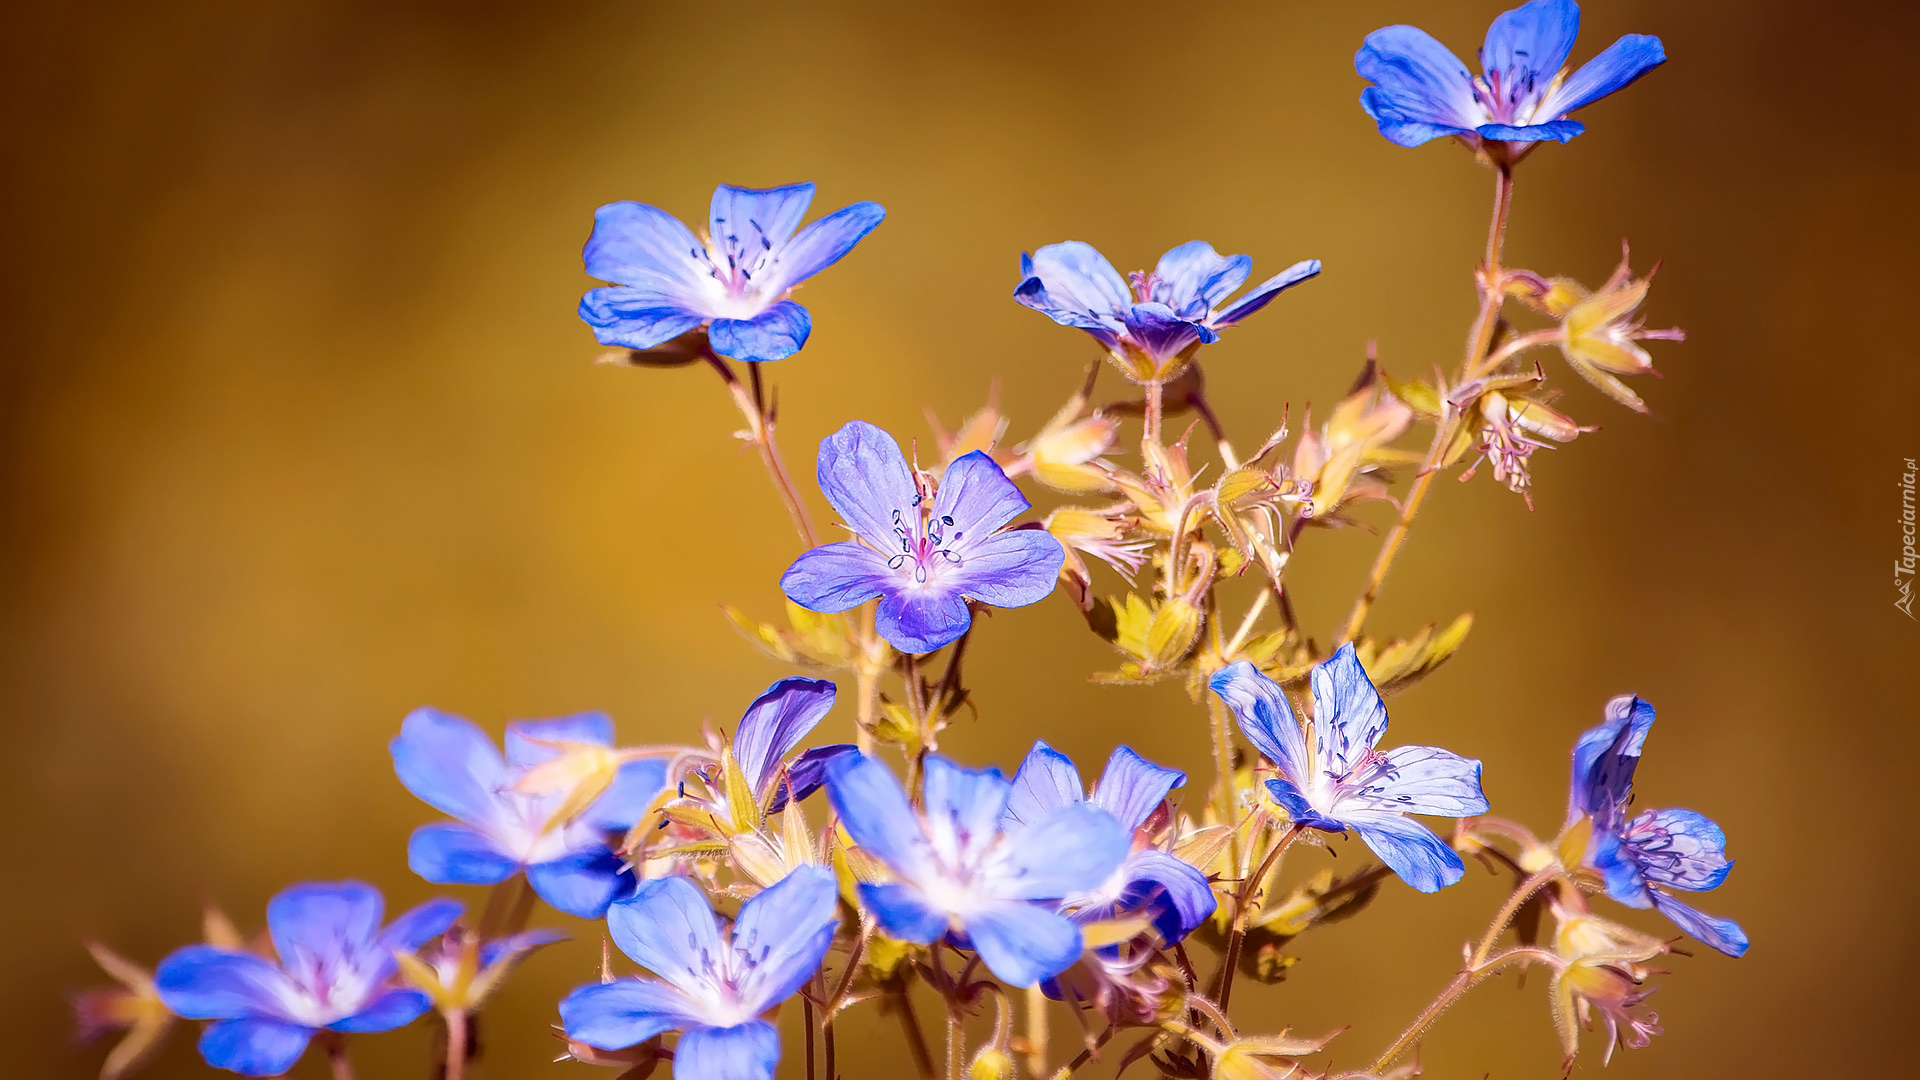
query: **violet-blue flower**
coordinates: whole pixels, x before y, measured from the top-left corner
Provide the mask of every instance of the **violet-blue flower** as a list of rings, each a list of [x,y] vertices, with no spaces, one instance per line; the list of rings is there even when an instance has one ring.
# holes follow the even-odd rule
[[[1389,723],[1385,706],[1349,643],[1310,672],[1314,708],[1310,744],[1281,687],[1246,661],[1236,662],[1215,675],[1210,685],[1235,714],[1243,733],[1280,774],[1266,782],[1269,792],[1295,825],[1336,833],[1352,829],[1382,861],[1412,887],[1428,894],[1460,880],[1465,871],[1460,857],[1428,828],[1408,819],[1406,814],[1464,818],[1490,809],[1481,787],[1481,763],[1432,746],[1402,746],[1383,752],[1376,749]]]
[[[555,909],[580,918],[600,918],[611,902],[634,888],[634,877],[609,844],[609,834],[630,830],[665,783],[665,763],[654,759],[621,765],[609,789],[574,821],[554,821],[567,797],[565,792],[528,792],[516,787],[527,771],[558,756],[560,743],[612,746],[613,722],[603,713],[588,713],[554,720],[519,722],[507,726],[504,757],[481,729],[469,721],[430,708],[409,715],[390,747],[396,773],[409,792],[459,822],[424,826],[413,833],[408,848],[409,867],[432,884],[497,885],[524,871],[534,892]]]
[[[1320,273],[1319,260],[1300,261],[1222,308],[1250,275],[1253,260],[1248,255],[1222,256],[1202,240],[1176,246],[1162,256],[1152,274],[1132,273],[1130,285],[1101,253],[1084,242],[1070,241],[1043,247],[1021,259],[1022,283],[1015,289],[1014,300],[1065,325],[1086,331],[1108,350],[1122,369],[1138,381],[1164,381],[1174,376],[1199,345],[1217,342],[1220,330],[1234,325],[1270,303],[1281,292]]]
[[[1399,146],[1413,147],[1443,136],[1457,136],[1471,144],[1568,141],[1584,132],[1584,126],[1567,115],[1624,87],[1664,62],[1666,54],[1658,37],[1627,34],[1569,75],[1565,67],[1579,28],[1580,12],[1574,0],[1534,0],[1499,16],[1490,27],[1479,57],[1485,74],[1476,78],[1453,53],[1423,30],[1400,24],[1370,33],[1354,59],[1357,73],[1374,84],[1363,91],[1359,100],[1384,137]]]
[[[778,361],[802,349],[812,328],[808,310],[789,299],[794,288],[840,259],[885,218],[884,208],[873,202],[860,202],[818,220],[796,233],[815,192],[813,183],[765,189],[718,186],[713,197],[708,234],[699,238],[676,218],[652,206],[624,201],[601,207],[583,254],[587,274],[616,285],[590,290],[578,310],[601,344],[637,349],[652,348],[704,325],[716,354],[744,361]]]
[[[935,754],[925,758],[923,812],[916,811],[898,780],[880,762],[858,753],[836,758],[827,768],[827,793],[840,822],[857,847],[888,867],[896,882],[859,885],[860,898],[885,933],[897,940],[925,945],[945,938],[975,951],[988,969],[1006,985],[1024,987],[1058,975],[1077,960],[1085,948],[1079,928],[1054,908],[1054,902],[1099,888],[1123,864],[1131,845],[1128,834],[1107,810],[1084,801],[1065,806],[1016,827],[1002,827],[1012,788],[997,769],[969,770]]]
[[[1674,897],[1670,890],[1709,891],[1722,884],[1733,867],[1725,852],[1725,834],[1715,822],[1691,810],[1649,809],[1630,819],[1626,813],[1643,744],[1656,716],[1652,706],[1630,694],[1609,701],[1603,723],[1583,735],[1575,746],[1569,804],[1569,825],[1586,816],[1593,822],[1586,861],[1603,875],[1607,894],[1627,906],[1655,909],[1695,939],[1733,957],[1741,956],[1750,945],[1746,934],[1735,921],[1708,916]]]
[[[744,903],[730,930],[724,930],[701,890],[681,876],[648,881],[633,897],[614,904],[607,914],[609,933],[619,949],[658,978],[629,977],[576,989],[558,1007],[568,1038],[600,1050],[620,1050],[673,1030],[681,1033],[674,1050],[673,1071],[676,1080],[771,1080],[781,1052],[778,1031],[761,1016],[794,995],[819,968],[831,944],[838,921],[836,888],[831,872],[803,865]]]
[[[1097,887],[1062,899],[1061,909],[1078,923],[1110,918],[1119,912],[1146,911],[1164,945],[1176,944],[1211,917],[1217,903],[1205,874],[1153,844],[1146,831],[1155,812],[1161,809],[1170,791],[1186,783],[1185,773],[1150,763],[1126,746],[1115,749],[1091,795],[1084,791],[1079,772],[1069,757],[1037,741],[1015,775],[1001,826],[1009,829],[1034,824],[1057,811],[1087,802],[1109,812],[1132,840],[1128,855],[1119,868]]]
[[[855,750],[849,743],[812,748],[789,762],[788,756],[831,710],[838,688],[830,681],[801,678],[780,679],[751,704],[741,720],[731,743],[734,759],[760,805],[775,813],[790,800],[802,800],[823,785],[825,766],[835,756]]]
[[[971,624],[970,600],[1002,608],[1029,606],[1052,593],[1066,556],[1061,544],[1043,529],[1004,528],[1031,505],[988,454],[976,451],[963,456],[947,467],[931,500],[926,498],[897,443],[884,430],[856,420],[822,441],[817,470],[820,488],[857,539],[825,545],[803,554],[784,574],[780,586],[795,604],[815,612],[835,615],[879,597],[875,625],[881,637],[902,653],[927,654],[960,638]]]
[[[350,883],[297,885],[278,893],[267,905],[268,930],[279,962],[260,955],[204,945],[186,946],[167,957],[155,971],[155,989],[168,1010],[185,1019],[214,1021],[200,1039],[199,1050],[209,1065],[249,1076],[277,1076],[292,1068],[317,1032],[374,1033],[405,1026],[431,1007],[424,993],[396,985],[394,953],[414,951],[446,931],[461,914],[461,905],[442,899],[417,907],[382,928],[384,902],[373,886]]]

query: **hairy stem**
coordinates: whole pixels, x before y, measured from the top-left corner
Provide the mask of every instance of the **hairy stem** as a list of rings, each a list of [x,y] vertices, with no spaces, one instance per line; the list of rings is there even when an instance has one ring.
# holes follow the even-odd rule
[[[446,1059],[442,1075],[445,1080],[462,1080],[466,1062],[469,1038],[469,1018],[467,1012],[461,1009],[451,1009],[443,1013],[446,1026]]]
[[[747,363],[752,382],[752,389],[743,386],[727,362],[709,349],[703,349],[703,357],[720,376],[731,398],[747,424],[747,434],[756,447],[777,492],[788,512],[805,547],[811,548],[818,545],[810,517],[786,468],[775,438],[773,417],[767,405],[758,365]]]
[[[1218,980],[1219,988],[1215,1000],[1224,1019],[1237,976],[1237,968],[1250,922],[1252,898],[1285,851],[1304,830],[1300,825],[1291,825],[1266,855],[1255,872],[1243,879],[1235,895],[1235,912]]]
[[[1046,1062],[1049,1033],[1048,1019],[1048,1000],[1037,982],[1026,990],[1026,1064],[1030,1077],[1038,1078],[1044,1075]]]
[[[1557,862],[1531,875],[1518,885],[1492,921],[1470,959],[1470,965],[1482,965],[1493,949],[1501,934],[1517,915],[1524,903],[1542,888],[1560,876],[1563,872]]]
[[[1458,1002],[1473,986],[1510,964],[1552,963],[1554,958],[1543,950],[1528,948],[1516,948],[1460,970],[1448,985],[1377,1059],[1368,1072],[1378,1075],[1390,1066],[1428,1030],[1444,1012]]]
[[[1164,385],[1158,381],[1151,381],[1145,384],[1145,398],[1143,416],[1143,448],[1147,446],[1156,446],[1160,443],[1164,401]]]

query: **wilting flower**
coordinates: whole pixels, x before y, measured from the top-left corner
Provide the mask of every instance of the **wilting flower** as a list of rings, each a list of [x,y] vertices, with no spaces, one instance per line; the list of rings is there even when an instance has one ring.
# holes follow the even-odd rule
[[[1063,325],[1085,330],[1106,348],[1122,370],[1139,382],[1164,382],[1180,372],[1199,345],[1217,342],[1220,330],[1234,325],[1270,303],[1282,291],[1320,273],[1319,260],[1303,260],[1253,289],[1224,310],[1220,307],[1248,279],[1252,264],[1250,255],[1222,256],[1202,240],[1185,243],[1163,254],[1153,274],[1131,274],[1132,290],[1104,256],[1085,242],[1071,241],[1041,247],[1033,256],[1022,254],[1022,280],[1013,299]]]
[[[828,870],[803,866],[745,902],[730,930],[723,930],[702,892],[685,878],[671,877],[647,882],[633,897],[615,904],[608,912],[608,930],[619,949],[658,978],[629,977],[576,989],[558,1006],[567,1038],[600,1050],[621,1050],[673,1030],[682,1033],[674,1050],[673,1072],[677,1080],[771,1080],[780,1055],[779,1032],[761,1016],[794,995],[818,970],[832,942],[838,920],[835,882]]]
[[[1597,1013],[1609,1035],[1602,1063],[1609,1061],[1615,1044],[1634,1049],[1644,1048],[1653,1036],[1661,1034],[1658,1013],[1640,1008],[1652,991],[1642,988],[1648,976],[1657,973],[1645,963],[1666,951],[1666,943],[1590,914],[1556,913],[1560,918],[1553,949],[1563,963],[1552,978],[1551,997],[1554,1017],[1568,1064],[1577,1053],[1579,1028],[1590,1024]]]
[[[1280,774],[1266,782],[1269,792],[1295,825],[1331,832],[1354,830],[1379,858],[1415,889],[1430,893],[1460,880],[1465,869],[1459,856],[1427,828],[1406,818],[1407,813],[1456,818],[1485,813],[1489,808],[1480,784],[1481,763],[1435,747],[1403,746],[1381,753],[1376,748],[1388,725],[1386,707],[1349,644],[1310,672],[1314,710],[1310,746],[1282,688],[1244,660],[1228,666],[1215,676],[1210,685],[1235,714],[1245,735]]]
[[[1413,147],[1443,136],[1457,136],[1476,147],[1483,143],[1526,143],[1553,140],[1563,143],[1581,134],[1585,126],[1566,117],[1580,108],[1621,89],[1666,60],[1660,39],[1646,35],[1626,35],[1570,75],[1565,67],[1579,28],[1580,11],[1574,0],[1534,0],[1495,19],[1479,55],[1485,75],[1475,78],[1455,55],[1423,30],[1399,24],[1370,33],[1355,58],[1356,73],[1375,84],[1362,91],[1360,102],[1386,139],[1402,147]]]
[[[168,956],[156,970],[155,988],[168,1009],[185,1019],[214,1021],[200,1038],[199,1049],[208,1064],[249,1076],[276,1076],[292,1068],[317,1032],[378,1033],[405,1026],[431,1007],[427,995],[395,984],[395,952],[412,952],[444,932],[461,915],[461,905],[443,899],[413,909],[382,928],[383,899],[372,886],[350,883],[297,885],[280,892],[268,903],[267,922],[279,963],[258,955],[205,945],[188,946]]]
[[[1091,804],[1109,812],[1133,840],[1127,859],[1097,888],[1063,898],[1060,908],[1080,923],[1108,919],[1121,912],[1144,911],[1151,915],[1156,932],[1167,946],[1179,942],[1210,917],[1217,905],[1205,874],[1152,843],[1150,820],[1163,806],[1169,792],[1187,781],[1184,773],[1149,763],[1128,747],[1116,748],[1092,794],[1084,793],[1080,776],[1070,758],[1037,741],[1015,776],[1001,824],[1007,829],[1034,824],[1052,813],[1076,805]]]
[[[1354,501],[1387,498],[1387,485],[1374,475],[1391,456],[1390,445],[1408,431],[1415,421],[1415,412],[1395,395],[1375,364],[1370,360],[1346,397],[1332,409],[1327,422],[1316,432],[1309,423],[1296,445],[1291,472],[1296,485],[1304,485],[1310,497],[1310,520],[1326,523],[1343,520],[1338,510]]]
[[[1655,909],[1695,939],[1733,957],[1743,956],[1750,942],[1737,922],[1708,916],[1675,898],[1669,890],[1710,891],[1723,883],[1733,867],[1725,852],[1725,834],[1711,819],[1687,810],[1647,810],[1629,820],[1625,814],[1644,740],[1656,717],[1652,706],[1630,694],[1609,701],[1604,722],[1581,737],[1574,750],[1569,820],[1575,824],[1582,815],[1592,818],[1592,835],[1586,851],[1587,862],[1602,874],[1608,895],[1629,907]]]
[[[613,743],[612,721],[604,714],[592,713],[552,720],[509,724],[504,757],[482,730],[465,719],[423,708],[409,715],[390,747],[397,775],[409,792],[459,822],[424,826],[412,833],[408,851],[410,869],[434,884],[497,885],[524,871],[535,893],[557,910],[581,918],[599,918],[616,898],[633,888],[634,878],[608,843],[609,833],[623,833],[635,825],[666,780],[664,761],[630,761],[608,769],[609,786],[577,816],[568,813],[568,790],[527,790],[524,782],[537,768],[563,762],[571,747],[607,748]]]
[[[100,1071],[101,1080],[115,1080],[139,1067],[157,1050],[175,1018],[158,996],[152,974],[103,945],[91,942],[87,948],[97,963],[118,985],[91,988],[74,995],[72,1001],[79,1037],[89,1041],[113,1030],[126,1033],[108,1054]]]
[[[855,420],[822,442],[817,476],[824,495],[858,539],[821,546],[802,555],[783,575],[781,586],[791,601],[816,613],[841,613],[879,597],[875,625],[881,637],[903,653],[926,654],[957,640],[971,625],[968,599],[996,607],[1020,607],[1038,602],[1052,592],[1066,555],[1059,542],[1042,529],[1003,529],[1031,505],[986,453],[969,452],[946,469],[932,498],[926,498],[897,443],[881,429]]]
[[[788,299],[794,288],[840,259],[884,219],[885,209],[873,202],[856,203],[795,232],[813,199],[813,183],[766,189],[718,186],[712,200],[709,233],[699,238],[674,217],[654,207],[627,201],[601,207],[583,255],[587,274],[617,285],[588,291],[579,312],[602,345],[639,349],[655,347],[704,325],[712,348],[720,355],[744,361],[777,361],[797,353],[810,335],[811,317],[804,307]]]
[[[1562,322],[1557,342],[1565,358],[1578,374],[1619,403],[1641,412],[1649,411],[1641,398],[1621,381],[1620,376],[1657,374],[1642,340],[1684,341],[1684,332],[1677,328],[1647,330],[1638,314],[1648,295],[1652,274],[1638,279],[1633,278],[1625,249],[1621,263],[1599,290],[1591,292],[1567,278],[1552,281],[1538,303]]]
[[[1080,928],[1056,911],[1032,901],[1055,901],[1097,890],[1124,863],[1131,845],[1126,831],[1106,810],[1087,802],[1073,802],[1014,829],[1001,827],[1013,788],[996,769],[967,770],[936,754],[926,757],[923,813],[915,810],[897,779],[879,762],[858,754],[837,758],[828,768],[827,792],[841,824],[856,846],[892,871],[898,882],[859,885],[860,898],[889,937],[917,944],[930,944],[945,936],[976,951],[989,970],[1007,985],[1024,987],[1059,974],[1076,961],[1084,949]]]

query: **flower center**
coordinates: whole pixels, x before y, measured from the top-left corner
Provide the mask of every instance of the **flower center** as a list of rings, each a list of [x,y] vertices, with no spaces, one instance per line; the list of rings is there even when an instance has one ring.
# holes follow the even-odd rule
[[[906,512],[896,509],[891,519],[901,549],[888,560],[889,569],[901,570],[911,563],[916,584],[927,584],[930,569],[936,570],[943,565],[962,566],[963,560],[951,545],[957,545],[964,535],[950,515],[933,516],[922,512],[925,496],[916,496],[914,505]]]

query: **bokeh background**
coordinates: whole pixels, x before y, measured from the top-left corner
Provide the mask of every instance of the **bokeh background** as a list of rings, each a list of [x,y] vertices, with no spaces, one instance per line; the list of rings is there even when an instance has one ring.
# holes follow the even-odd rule
[[[1327,271],[1207,351],[1212,389],[1231,429],[1250,443],[1290,404],[1331,403],[1354,375],[1368,339],[1404,374],[1452,363],[1468,324],[1489,179],[1458,147],[1391,148],[1358,110],[1351,53],[1373,27],[1413,20],[1469,56],[1500,3],[898,4],[111,2],[8,5],[0,48],[4,145],[0,528],[0,821],[6,821],[0,1035],[8,1075],[90,1076],[103,1050],[72,1046],[64,994],[99,981],[79,942],[93,936],[147,963],[194,936],[205,899],[256,923],[268,895],[290,881],[365,877],[408,904],[434,893],[404,869],[405,835],[433,815],[392,781],[385,745],[407,710],[430,702],[485,723],[605,707],[629,742],[692,738],[786,672],[735,635],[718,605],[777,615],[776,576],[795,552],[787,524],[709,373],[601,368],[575,308],[581,245],[596,205],[637,198],[701,221],[713,183],[819,182],[816,213],[868,197],[890,208],[887,224],[803,294],[817,322],[807,351],[776,369],[786,447],[805,475],[816,439],[855,416],[925,439],[927,408],[951,424],[997,391],[1019,434],[1039,424],[1076,381],[1089,344],[1008,300],[1020,250],[1080,237],[1132,268],[1193,237],[1254,255],[1259,277],[1311,256]],[[1703,906],[1742,919],[1756,943],[1746,960],[1682,956],[1656,1001],[1668,1034],[1612,1068],[1637,1077],[1875,1075],[1898,1068],[1916,957],[1910,787],[1920,626],[1892,607],[1901,458],[1920,454],[1911,314],[1916,290],[1915,121],[1904,101],[1916,20],[1908,5],[1594,2],[1575,60],[1630,30],[1662,35],[1673,62],[1584,115],[1590,134],[1523,165],[1509,252],[1517,265],[1599,281],[1628,235],[1640,260],[1664,259],[1649,316],[1689,330],[1642,388],[1658,415],[1630,415],[1556,368],[1574,414],[1605,429],[1539,459],[1536,511],[1483,477],[1438,491],[1372,624],[1382,631],[1478,612],[1465,652],[1395,704],[1396,736],[1480,756],[1498,808],[1551,829],[1563,811],[1565,751],[1610,694],[1637,690],[1661,709],[1641,798],[1708,811],[1727,827],[1739,868]],[[1105,690],[1085,679],[1112,659],[1059,598],[989,622],[970,664],[983,717],[949,734],[957,755],[1011,765],[1036,731],[1096,766],[1117,740],[1206,775],[1204,719],[1175,686]],[[1294,981],[1235,1003],[1259,1027],[1352,1025],[1330,1060],[1360,1065],[1440,987],[1501,893],[1478,873],[1436,899],[1391,887],[1368,915],[1297,943]],[[1427,1039],[1430,1076],[1553,1076],[1559,1062],[1542,982],[1485,986]],[[533,960],[489,1015],[486,1077],[587,1075],[552,1058],[552,1002],[593,970],[592,929]],[[1378,540],[1348,531],[1311,534],[1296,578],[1305,618],[1330,634]],[[422,1075],[426,1025],[360,1043],[363,1076]],[[183,1031],[150,1075],[202,1074]],[[866,1056],[847,1075],[900,1075],[898,1058]]]

